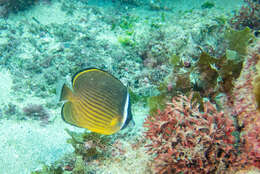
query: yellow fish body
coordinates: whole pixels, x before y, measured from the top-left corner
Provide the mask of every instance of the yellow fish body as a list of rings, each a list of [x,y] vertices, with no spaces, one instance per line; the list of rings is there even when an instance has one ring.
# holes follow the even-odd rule
[[[72,90],[64,84],[61,92],[60,101],[65,101],[65,102],[62,108],[61,114],[64,121],[75,126],[86,128],[94,132],[102,134],[107,135],[113,134],[124,128],[130,122],[132,118],[130,106],[130,102],[129,95],[127,88],[117,79],[113,76],[107,72],[95,68],[91,68],[79,72],[75,74],[72,80]]]

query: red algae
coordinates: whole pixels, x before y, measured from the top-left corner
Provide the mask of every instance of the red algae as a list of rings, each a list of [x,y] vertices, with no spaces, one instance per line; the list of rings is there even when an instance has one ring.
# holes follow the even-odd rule
[[[238,121],[238,125],[241,130],[240,135],[240,142],[241,158],[245,158],[241,161],[247,161],[249,169],[252,165],[260,169],[260,113],[258,104],[256,100],[257,96],[254,90],[255,86],[254,85],[254,80],[258,79],[260,74],[256,74],[256,70],[257,62],[259,62],[260,56],[260,42],[259,39],[255,46],[250,49],[247,57],[244,63],[242,73],[241,71],[240,77],[236,80],[232,94],[229,98],[228,104],[231,109],[232,107],[232,115],[236,117]]]
[[[148,117],[143,125],[149,129],[145,133],[146,137],[151,140],[151,144],[147,145],[148,149],[147,152],[155,155],[153,166],[154,173],[169,174],[182,172],[185,173],[224,173],[223,171],[230,169],[233,161],[236,161],[237,157],[236,149],[234,147],[234,138],[231,134],[235,129],[233,121],[222,112],[217,111],[216,107],[211,102],[204,102],[204,112],[199,112],[199,105],[193,102],[192,101],[192,93],[189,97],[183,96],[174,97],[170,103],[168,103],[164,111],[158,111],[158,115]]]

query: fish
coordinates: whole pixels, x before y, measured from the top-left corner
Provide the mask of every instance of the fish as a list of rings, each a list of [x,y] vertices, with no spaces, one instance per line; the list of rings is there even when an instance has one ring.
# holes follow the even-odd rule
[[[85,128],[93,132],[105,135],[110,135],[115,133],[125,128],[132,121],[133,121],[132,117],[131,108],[130,97],[128,89],[122,82],[115,77],[109,73],[100,69],[96,68],[90,68],[79,71],[75,74],[72,79],[71,86],[73,87],[70,88],[64,83],[61,90],[60,97],[60,101],[64,101],[61,111],[62,118],[65,122],[78,127]]]

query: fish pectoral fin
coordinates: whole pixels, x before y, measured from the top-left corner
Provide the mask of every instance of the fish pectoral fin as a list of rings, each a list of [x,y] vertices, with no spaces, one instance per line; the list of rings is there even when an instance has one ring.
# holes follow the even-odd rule
[[[110,123],[110,127],[116,127],[119,123],[120,119],[119,121],[119,117],[116,117],[112,118],[112,119]]]
[[[75,116],[72,111],[72,102],[69,102],[69,101],[65,103],[64,104],[62,108],[61,115],[62,115],[62,119],[66,122],[72,125],[79,127],[77,124],[77,122],[75,118]]]
[[[63,101],[68,100],[73,97],[73,94],[71,89],[65,84],[64,84],[62,88],[60,97],[60,101]]]

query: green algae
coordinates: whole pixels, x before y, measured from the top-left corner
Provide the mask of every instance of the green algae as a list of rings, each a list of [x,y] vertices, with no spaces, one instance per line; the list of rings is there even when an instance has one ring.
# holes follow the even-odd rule
[[[130,37],[126,36],[119,36],[118,38],[118,42],[123,46],[131,46],[132,47],[136,45],[135,43]]]
[[[181,58],[177,55],[174,54],[170,57],[169,62],[173,67],[178,67],[181,63]]]
[[[239,55],[244,56],[247,54],[247,48],[249,44],[254,38],[254,36],[250,29],[250,28],[247,27],[243,30],[235,30],[231,29],[226,32],[226,34],[225,38],[227,39],[228,43],[228,49],[235,51],[239,54]]]
[[[75,174],[85,174],[87,170],[87,168],[85,162],[82,157],[83,156],[77,156],[76,159],[75,165],[73,170],[72,173]]]
[[[157,96],[152,96],[148,98],[147,102],[150,109],[149,108],[149,113],[150,115],[154,115],[157,114],[158,110],[162,110],[164,109],[166,105],[165,102],[166,104],[165,99],[167,102],[167,97],[165,93],[163,93]]]
[[[216,65],[217,65],[219,60],[215,58],[204,52],[202,52],[198,61],[196,65],[198,65],[193,69],[198,70],[199,74],[200,74],[199,79],[197,82],[198,87],[205,91],[206,90],[210,88],[210,89],[214,89],[216,87],[217,83],[218,73]]]

